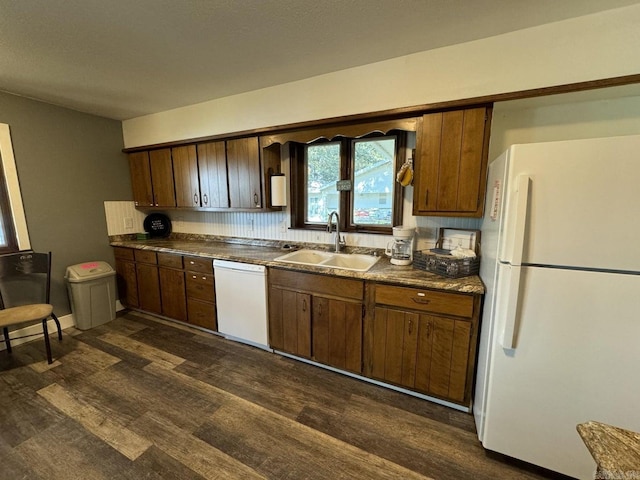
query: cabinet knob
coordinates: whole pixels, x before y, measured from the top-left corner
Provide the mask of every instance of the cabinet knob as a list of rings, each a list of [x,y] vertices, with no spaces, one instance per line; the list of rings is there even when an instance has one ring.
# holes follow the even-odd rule
[[[194,198],[193,196],[194,204],[194,205],[198,205],[199,201],[198,203],[198,197],[197,193],[198,192],[194,193]]]
[[[204,205],[207,205],[208,203],[208,197],[206,193],[204,194],[203,195],[203,201]]]
[[[259,205],[259,199],[258,194],[254,192],[254,203],[257,208]]]

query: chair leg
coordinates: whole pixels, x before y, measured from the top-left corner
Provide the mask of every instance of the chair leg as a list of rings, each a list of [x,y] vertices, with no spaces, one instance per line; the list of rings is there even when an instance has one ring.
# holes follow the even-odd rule
[[[47,356],[48,364],[52,364],[52,356],[50,343],[49,338],[47,322],[48,318],[44,318],[42,322],[43,328],[46,351]]]
[[[55,315],[52,311],[51,316],[56,324],[58,333],[58,337],[59,341],[62,341],[62,335],[60,323],[56,315]]]
[[[7,350],[8,353],[12,353],[12,350],[10,342],[8,326],[3,328],[3,333],[6,346]]]

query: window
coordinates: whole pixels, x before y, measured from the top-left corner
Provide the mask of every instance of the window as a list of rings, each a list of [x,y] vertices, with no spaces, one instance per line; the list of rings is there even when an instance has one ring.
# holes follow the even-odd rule
[[[399,133],[392,135],[372,135],[362,138],[345,138],[330,141],[321,140],[306,144],[296,144],[292,166],[292,195],[295,200],[292,210],[292,226],[296,228],[325,229],[330,212],[336,211],[340,214],[341,230],[366,233],[391,233],[391,227],[402,222],[402,194],[400,186],[395,181],[395,173],[405,159],[398,159],[399,153],[405,151],[406,135]]]
[[[18,180],[9,127],[5,124],[0,124],[0,254],[16,252],[20,250],[27,250],[31,249],[26,222]]]

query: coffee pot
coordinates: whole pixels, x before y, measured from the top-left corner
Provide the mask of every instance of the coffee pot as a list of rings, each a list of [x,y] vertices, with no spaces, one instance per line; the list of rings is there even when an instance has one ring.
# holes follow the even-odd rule
[[[390,263],[396,265],[408,265],[412,264],[413,258],[413,242],[414,228],[412,227],[396,226],[398,227],[393,227],[393,235],[394,239],[388,244],[385,252],[387,256],[391,257]]]

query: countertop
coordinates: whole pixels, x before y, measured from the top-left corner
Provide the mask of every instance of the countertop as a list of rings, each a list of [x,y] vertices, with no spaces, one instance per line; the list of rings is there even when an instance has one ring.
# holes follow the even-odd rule
[[[247,239],[231,242],[198,238],[175,238],[140,240],[123,239],[115,237],[110,240],[110,246],[149,250],[186,255],[193,255],[262,265],[292,270],[368,280],[372,281],[397,284],[420,288],[444,290],[472,294],[484,294],[484,286],[478,275],[452,279],[408,266],[397,266],[390,263],[388,258],[382,255],[379,261],[367,272],[360,272],[348,270],[287,263],[274,260],[287,252],[274,242],[258,242]]]
[[[596,462],[598,468],[596,478],[627,479],[640,479],[640,433],[634,432],[595,421],[578,424],[577,429],[587,448]]]

